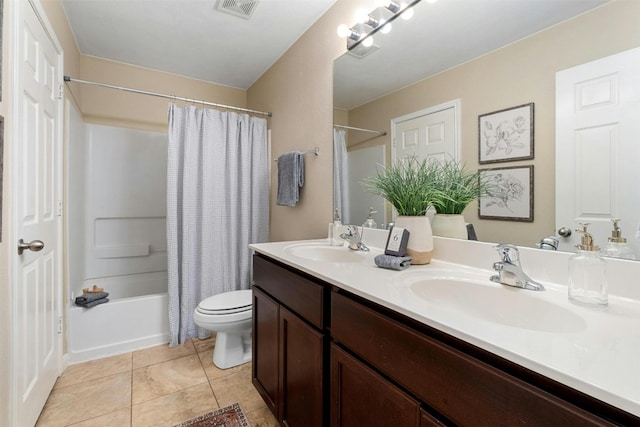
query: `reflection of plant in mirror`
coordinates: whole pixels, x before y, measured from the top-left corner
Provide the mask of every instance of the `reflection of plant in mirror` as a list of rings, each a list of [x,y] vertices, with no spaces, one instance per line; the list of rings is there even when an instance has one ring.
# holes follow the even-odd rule
[[[509,201],[520,200],[525,191],[524,185],[518,178],[512,175],[500,173],[493,176],[492,179],[492,184],[486,192],[488,199],[485,205],[486,207],[495,206],[508,209],[513,212],[509,205]]]
[[[368,191],[385,199],[394,206],[400,216],[420,216],[425,215],[427,210],[432,204],[435,192],[433,185],[437,171],[437,165],[425,159],[420,161],[416,157],[410,156],[377,172],[376,176],[371,177],[365,181],[365,186]]]
[[[506,120],[497,125],[495,129],[490,121],[485,121],[483,133],[485,137],[486,150],[485,154],[488,155],[492,154],[498,150],[504,150],[506,154],[511,154],[514,148],[523,148],[525,143],[518,142],[522,133],[526,132],[525,126],[526,122],[525,118],[520,115],[509,121]]]
[[[433,199],[433,206],[438,214],[461,214],[470,202],[472,202],[489,191],[492,183],[480,175],[479,171],[473,172],[466,170],[464,166],[458,162],[453,160],[449,160],[442,163],[435,163],[435,178],[433,184],[435,192]]]

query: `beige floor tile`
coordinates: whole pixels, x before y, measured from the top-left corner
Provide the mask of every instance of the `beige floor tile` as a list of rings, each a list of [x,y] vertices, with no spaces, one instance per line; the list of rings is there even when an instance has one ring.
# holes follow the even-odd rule
[[[37,423],[37,426],[64,426],[93,418],[122,409],[130,407],[131,403],[131,372],[126,372],[108,377],[54,389],[50,395]]]
[[[179,358],[188,355],[195,354],[195,348],[191,340],[188,340],[185,344],[170,348],[167,343],[161,345],[139,350],[133,352],[133,369],[135,369]]]
[[[131,425],[131,409],[127,408],[114,412],[110,413],[75,424],[74,424],[69,427],[126,427]]]
[[[210,350],[213,350],[215,344],[216,338],[216,336],[214,332],[209,338],[202,340],[197,338],[193,338],[192,341],[195,347],[197,353],[199,353]]]
[[[176,392],[183,389],[207,382],[208,380],[197,355],[192,355],[156,364],[142,368],[133,370],[132,401],[134,405],[153,399]]]
[[[206,383],[178,391],[174,393],[133,406],[132,413],[132,426],[137,427],[152,426],[156,427],[163,426],[170,426],[190,419],[216,409],[219,407],[208,383]]]
[[[105,377],[120,373],[132,371],[132,353],[108,357],[102,359],[85,362],[69,366],[64,372],[62,376],[55,383],[54,388],[63,387],[87,381]]]
[[[208,379],[211,381],[217,379],[234,374],[242,370],[244,365],[237,366],[232,368],[225,369],[221,369],[214,365],[212,360],[213,354],[213,350],[208,350],[197,354],[199,357]]]
[[[265,405],[265,407],[258,409],[248,413],[245,413],[249,422],[252,427],[279,427],[279,424],[269,409]]]
[[[266,405],[251,382],[251,363],[242,365],[240,370],[233,374],[209,382],[220,407],[224,407],[237,402],[242,406],[246,413],[251,412]]]

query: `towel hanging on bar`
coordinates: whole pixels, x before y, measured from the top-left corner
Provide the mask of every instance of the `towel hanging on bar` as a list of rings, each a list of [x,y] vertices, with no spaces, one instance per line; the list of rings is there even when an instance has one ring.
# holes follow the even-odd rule
[[[304,157],[302,152],[293,151],[282,154],[277,160],[278,172],[277,205],[295,207],[299,199],[299,193],[300,189],[304,184]]]

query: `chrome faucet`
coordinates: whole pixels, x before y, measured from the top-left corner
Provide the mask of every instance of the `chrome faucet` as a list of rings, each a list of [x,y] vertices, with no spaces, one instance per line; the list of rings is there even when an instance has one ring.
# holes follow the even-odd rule
[[[359,234],[357,226],[352,225],[348,225],[345,233],[341,234],[340,237],[348,242],[349,248],[353,250],[365,251],[369,251],[369,249],[362,241],[363,232]]]
[[[501,244],[494,247],[500,255],[501,261],[493,263],[493,269],[499,273],[491,276],[489,280],[506,285],[530,290],[541,291],[545,290],[543,285],[535,281],[525,274],[521,267],[519,260],[519,252],[516,246],[508,244]]]

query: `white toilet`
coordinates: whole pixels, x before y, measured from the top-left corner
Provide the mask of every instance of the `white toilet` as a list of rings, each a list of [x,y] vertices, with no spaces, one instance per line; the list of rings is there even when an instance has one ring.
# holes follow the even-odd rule
[[[200,327],[217,333],[213,356],[213,364],[222,369],[226,369],[251,361],[251,355],[252,294],[251,290],[238,290],[215,295],[202,300],[194,312],[194,321]]]

